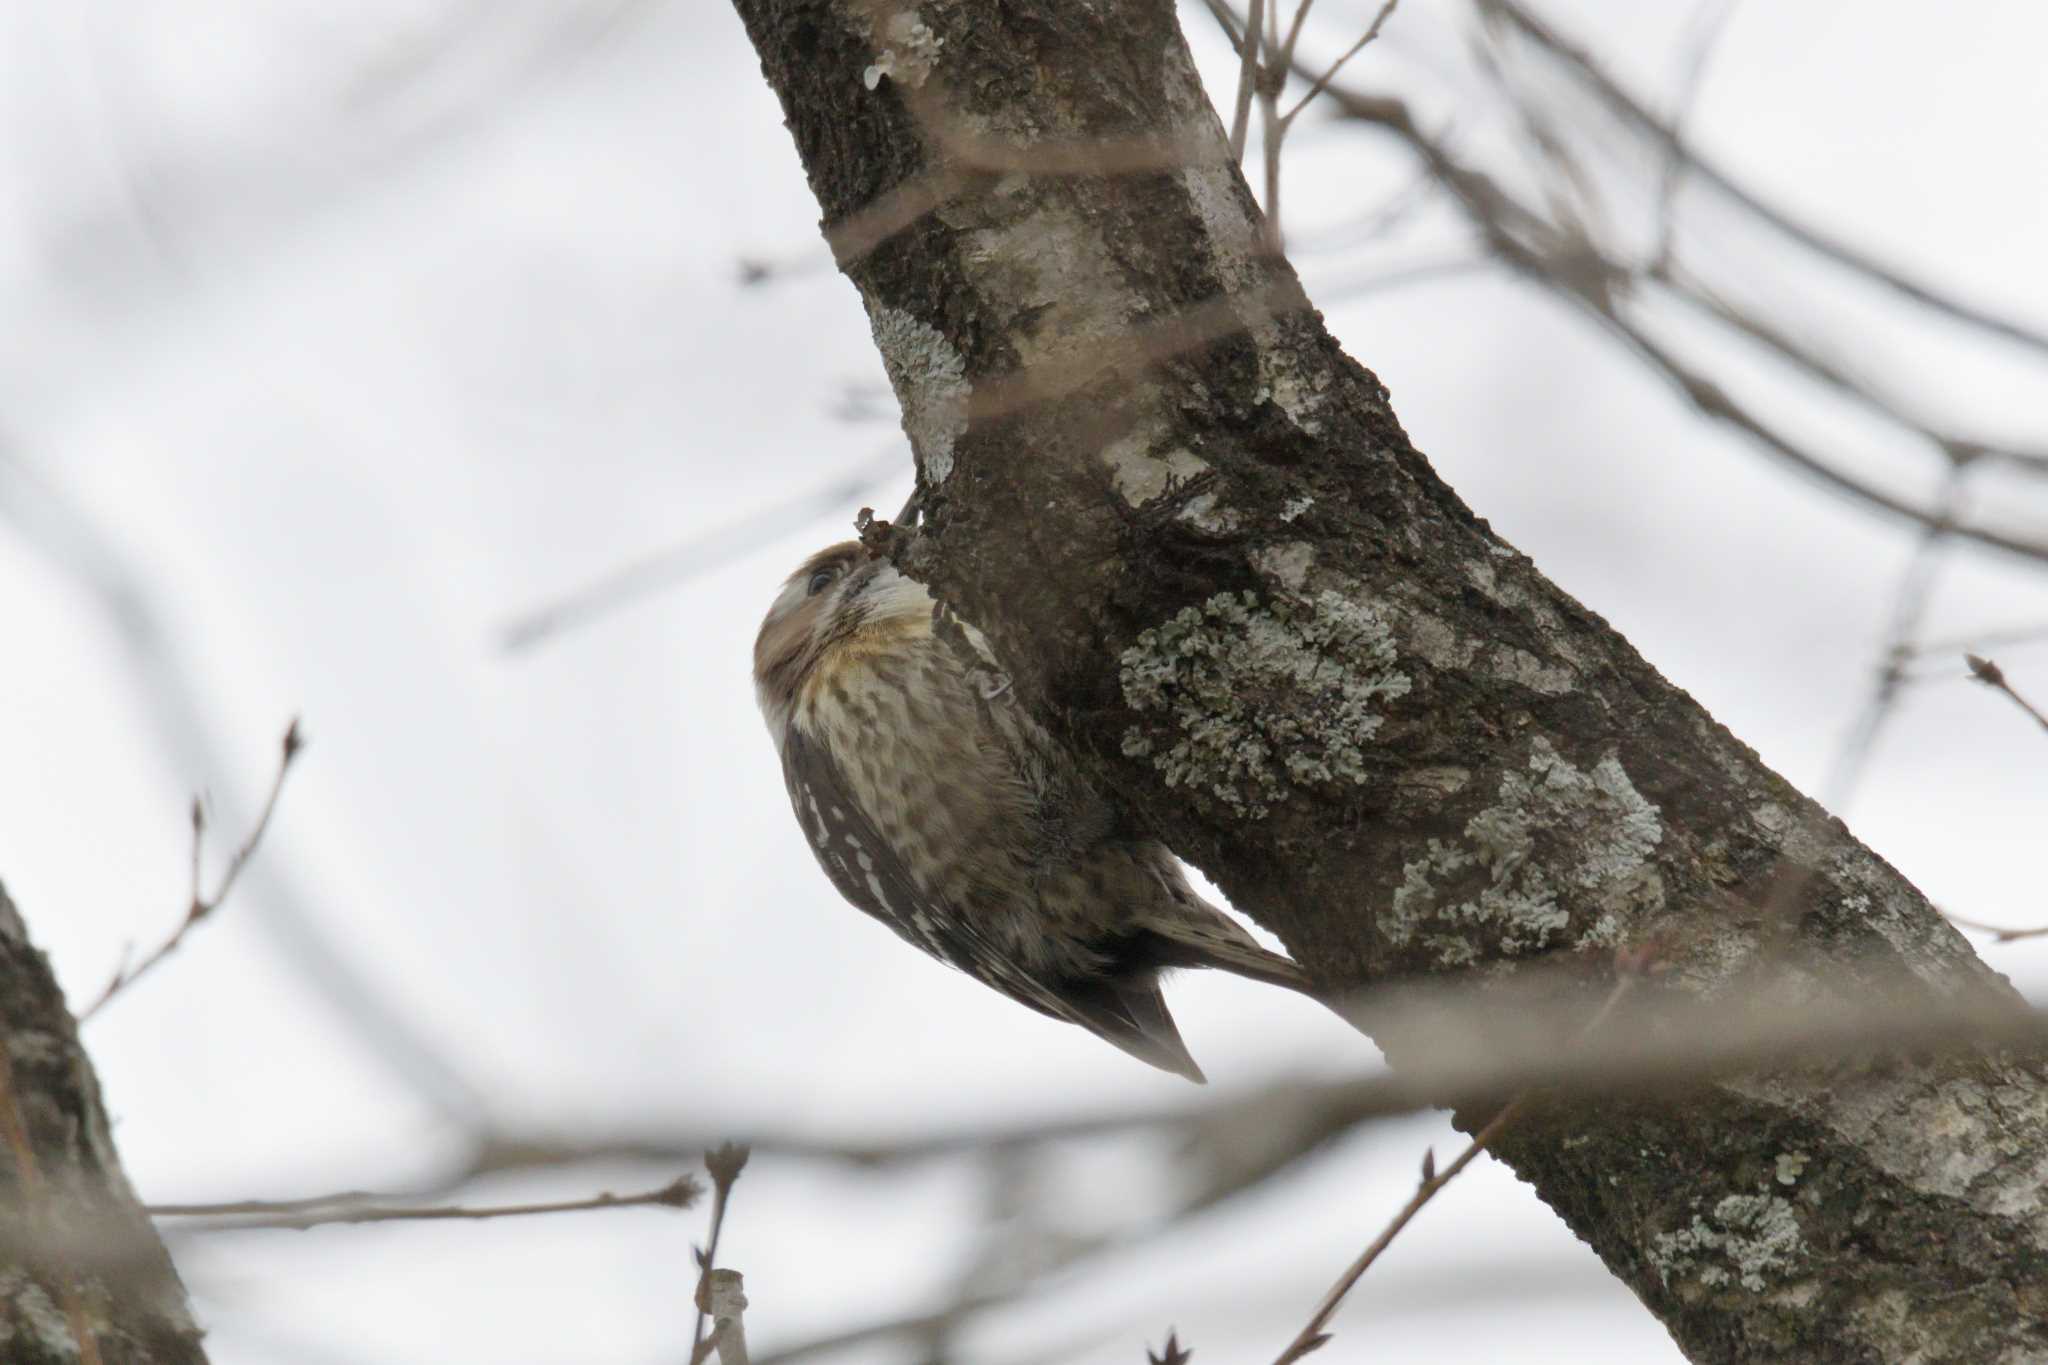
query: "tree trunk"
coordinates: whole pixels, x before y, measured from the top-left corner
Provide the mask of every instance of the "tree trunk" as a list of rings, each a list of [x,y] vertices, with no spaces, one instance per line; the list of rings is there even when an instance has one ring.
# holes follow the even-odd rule
[[[95,1075],[46,958],[32,946],[16,908],[0,887],[0,1017],[7,1054],[0,1061],[0,1299],[0,1359],[11,1365],[204,1365],[205,1356],[172,1263],[120,1169]]]
[[[988,633],[1025,701],[1147,823],[1334,988],[1484,965],[1495,980],[1564,954],[1658,942],[1676,989],[1709,999],[1827,1000],[1884,980],[1895,1008],[2007,990],[1912,886],[1793,789],[1466,508],[1411,446],[1377,380],[1328,336],[1285,262],[1261,252],[1259,219],[1165,0],[955,0],[912,8],[874,0],[735,0],[781,103],[843,269],[860,291],[916,448],[927,527],[892,544],[900,563]],[[1500,1153],[1624,1279],[1697,1361],[2048,1360],[2048,1084],[2032,1062],[1976,1057],[1747,1075],[1674,1098],[1540,1105],[1511,1128]],[[1376,1034],[1397,1066],[1427,1041],[1396,1018]]]

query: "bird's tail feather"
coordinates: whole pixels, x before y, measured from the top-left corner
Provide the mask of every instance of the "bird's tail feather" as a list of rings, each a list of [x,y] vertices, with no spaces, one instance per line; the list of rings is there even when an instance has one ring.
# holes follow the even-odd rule
[[[1201,1084],[1207,1079],[1189,1052],[1166,1005],[1155,976],[1098,983],[1079,989],[1070,988],[1061,992],[1060,1001],[1068,1017],[1138,1059]]]
[[[1160,940],[1165,965],[1221,969],[1245,977],[1314,995],[1314,989],[1303,969],[1289,958],[1263,947],[1238,923],[1206,902],[1194,901],[1192,911],[1153,920],[1145,926]]]

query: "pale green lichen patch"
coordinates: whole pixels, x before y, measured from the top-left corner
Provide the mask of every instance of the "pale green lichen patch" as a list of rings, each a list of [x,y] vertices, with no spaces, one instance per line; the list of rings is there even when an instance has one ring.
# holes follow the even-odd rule
[[[1796,1212],[1791,1202],[1777,1195],[1728,1195],[1717,1202],[1708,1216],[1694,1215],[1690,1226],[1652,1237],[1648,1260],[1667,1287],[1674,1278],[1691,1280],[1709,1289],[1724,1289],[1734,1283],[1753,1293],[1763,1293],[1770,1279],[1785,1277],[1796,1265],[1805,1248]]]
[[[939,331],[902,309],[882,305],[871,310],[872,329],[889,377],[904,414],[904,429],[924,462],[924,473],[932,484],[943,483],[952,470],[954,442],[967,430],[970,387],[961,353]]]
[[[1119,657],[1125,703],[1154,722],[1125,732],[1123,752],[1150,759],[1169,785],[1206,794],[1245,818],[1260,818],[1298,787],[1365,782],[1367,747],[1384,720],[1384,705],[1410,691],[1410,679],[1397,668],[1391,627],[1379,607],[1326,591],[1312,599],[1225,592],[1145,632]]]
[[[1664,833],[1657,810],[1638,793],[1617,760],[1610,755],[1585,772],[1574,767],[1539,737],[1525,768],[1503,774],[1497,800],[1465,823],[1462,842],[1430,839],[1421,857],[1408,861],[1381,926],[1394,945],[1419,944],[1433,951],[1440,966],[1458,966],[1487,956],[1529,954],[1562,945],[1576,917],[1582,926],[1574,941],[1579,947],[1620,943],[1635,917],[1662,906],[1664,886],[1652,856]]]

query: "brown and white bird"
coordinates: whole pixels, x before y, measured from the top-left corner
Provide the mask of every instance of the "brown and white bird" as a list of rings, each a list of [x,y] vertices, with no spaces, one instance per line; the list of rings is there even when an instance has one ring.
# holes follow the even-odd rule
[[[980,632],[961,622],[968,650],[934,634],[935,604],[925,588],[850,540],[814,554],[783,583],[754,645],[758,702],[781,757],[792,806],[820,864],[844,897],[923,950],[1041,1013],[1081,1025],[1141,1060],[1199,1082],[1203,1079],[1162,999],[1159,978],[1167,967],[1212,967],[1314,994],[1297,964],[1260,946],[1241,926],[1195,894],[1164,844],[1129,832],[1111,802],[1087,784],[1073,760],[1017,705]]]

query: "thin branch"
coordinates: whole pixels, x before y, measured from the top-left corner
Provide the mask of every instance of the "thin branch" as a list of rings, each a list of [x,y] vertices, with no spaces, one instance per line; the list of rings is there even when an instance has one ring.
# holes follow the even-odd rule
[[[1665,261],[1648,270],[1643,277],[1662,286],[1669,296],[1755,343],[1820,384],[1932,445],[1950,464],[1973,464],[1991,461],[2007,463],[2019,472],[2032,475],[2048,473],[2048,451],[1996,446],[1945,431],[1912,412],[1890,394],[1854,376],[1840,364],[1789,335],[1785,330],[1732,306],[1680,268]]]
[[[2014,689],[2006,678],[2002,668],[1991,660],[1972,654],[1965,657],[1973,678],[1987,686],[2002,693],[2046,731],[2048,731],[2048,716]]]
[[[1330,1338],[1325,1329],[1350,1290],[1420,1210],[1477,1158],[1509,1125],[1533,1092],[1526,1090],[1510,1099],[1472,1138],[1452,1164],[1440,1172],[1435,1167],[1433,1150],[1425,1153],[1421,1179],[1414,1194],[1326,1293],[1307,1323],[1276,1358],[1275,1365],[1291,1365],[1323,1346]],[[1579,1041],[1594,1033],[1609,1019],[1639,978],[1634,973],[1621,975],[1603,1004],[1580,1031]]]
[[[1232,160],[1241,164],[1245,153],[1252,97],[1260,79],[1260,51],[1264,0],[1249,0],[1247,19],[1239,46],[1241,61],[1238,83],[1233,102],[1233,115],[1229,138],[1229,147]]]
[[[1238,18],[1223,0],[1203,0],[1205,6],[1220,28],[1233,53],[1241,58],[1244,50],[1243,39]]]
[[[1929,309],[2047,355],[2048,332],[1956,300],[1905,276],[1840,238],[1790,217],[1736,182],[1621,86],[1584,48],[1568,40],[1514,0],[1478,0],[1485,11],[1504,17],[1526,36],[1578,73],[1590,90],[1621,118],[1633,124],[1681,160],[1692,174],[1770,227],[1813,251]]]
[[[1508,1103],[1475,1134],[1456,1160],[1441,1172],[1435,1171],[1433,1154],[1425,1154],[1422,1178],[1415,1193],[1328,1291],[1306,1325],[1276,1358],[1275,1365],[1291,1365],[1326,1344],[1331,1336],[1323,1330],[1353,1286],[1391,1242],[1435,1195],[1456,1177],[1505,1130],[1522,1105],[1521,1096]]]
[[[1286,67],[1279,57],[1278,0],[1270,0],[1266,12],[1267,20],[1266,49],[1271,63],[1261,69],[1258,91],[1261,116],[1263,170],[1264,174],[1264,215],[1262,230],[1264,249],[1277,259],[1285,251],[1281,225],[1281,181],[1282,151],[1287,129],[1279,118],[1278,100],[1286,75]]]
[[[1316,98],[1324,92],[1349,61],[1378,37],[1382,28],[1397,7],[1400,0],[1385,0],[1372,22],[1361,37],[1323,72],[1313,80],[1309,89],[1281,120],[1283,128],[1289,127],[1305,108]],[[1285,56],[1291,62],[1293,51],[1291,42]]]
[[[1300,0],[1286,36],[1280,44],[1272,62],[1275,67],[1284,69],[1291,64],[1298,42],[1314,0]]]
[[[705,1330],[707,1315],[714,1315],[712,1286],[718,1246],[731,1191],[750,1156],[750,1149],[743,1145],[727,1143],[705,1154],[704,1165],[713,1182],[714,1199],[708,1245],[697,1251],[699,1278],[696,1294],[697,1311],[692,1338],[692,1362],[701,1359],[705,1346]],[[744,1307],[743,1296],[739,1304]]]
[[[1278,109],[1288,70],[1297,68],[1296,52],[1300,35],[1313,0],[1301,0],[1284,41],[1278,28],[1278,0],[1251,0],[1244,23],[1244,38],[1238,38],[1234,15],[1221,0],[1209,0],[1211,12],[1238,49],[1241,65],[1230,143],[1232,160],[1243,162],[1251,96],[1256,92],[1261,107],[1263,172],[1264,246],[1275,257],[1284,251],[1280,209],[1282,152],[1295,117],[1319,94],[1350,59],[1375,39],[1400,0],[1386,0],[1363,36],[1314,81],[1308,93],[1283,117]],[[1262,65],[1259,55],[1262,43],[1267,61]]]
[[[1912,654],[1912,643],[1931,604],[1940,566],[1941,552],[1956,524],[1969,466],[1954,463],[1943,482],[1937,520],[1924,530],[1895,592],[1885,644],[1880,653],[1870,692],[1858,717],[1845,736],[1823,782],[1821,805],[1807,819],[1814,835],[1827,817],[1821,811],[1845,813],[1878,737],[1894,713]],[[1789,896],[1770,908],[1781,911],[1790,908]],[[1814,869],[1801,868],[1808,878]]]
[[[281,741],[278,769],[252,829],[231,858],[216,889],[210,897],[200,895],[200,845],[205,825],[201,806],[195,798],[192,809],[193,851],[190,895],[186,914],[170,936],[130,970],[124,961],[98,997],[77,1016],[81,1024],[96,1015],[115,995],[157,966],[181,945],[187,935],[223,905],[263,838],[276,807],[288,772],[304,744],[294,717]]]
[[[1633,278],[1632,268],[1604,253],[1586,237],[1567,237],[1540,215],[1514,200],[1491,178],[1458,162],[1441,142],[1423,131],[1403,100],[1364,95],[1333,85],[1329,92],[1347,117],[1389,130],[1408,143],[1461,206],[1471,222],[1501,259],[1537,282],[1580,305],[1674,384],[1701,413],[1738,429],[1778,458],[1837,492],[1927,529],[1943,526],[1943,518],[1845,472],[1753,414],[1716,381],[1688,364],[1624,312],[1617,292]],[[2048,561],[2048,544],[1989,527],[1962,525],[1947,528],[1955,537],[2038,561]]]
[[[476,1221],[633,1207],[689,1208],[702,1193],[698,1180],[686,1174],[657,1189],[622,1196],[606,1192],[581,1199],[484,1206],[417,1206],[385,1203],[343,1195],[320,1199],[148,1205],[145,1210],[153,1217],[209,1219],[194,1231],[300,1230],[333,1225],[422,1221]]]

